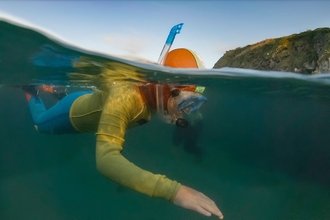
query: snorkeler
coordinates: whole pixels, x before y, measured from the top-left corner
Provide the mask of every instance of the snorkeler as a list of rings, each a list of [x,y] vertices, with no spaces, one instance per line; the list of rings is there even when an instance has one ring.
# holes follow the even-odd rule
[[[202,193],[168,178],[164,175],[154,174],[135,165],[122,156],[124,138],[127,129],[147,123],[151,118],[152,114],[156,112],[164,122],[174,124],[180,127],[186,127],[201,117],[199,110],[207,99],[201,94],[201,88],[197,86],[168,85],[149,83],[117,82],[103,90],[73,92],[63,98],[47,111],[38,93],[38,87],[31,86],[23,87],[35,127],[40,133],[56,134],[73,133],[96,132],[96,162],[98,171],[106,177],[119,184],[152,197],[162,198],[184,208],[192,210],[204,215],[209,216],[213,214],[222,219],[223,215],[213,201]],[[199,62],[198,57],[194,57],[195,62]]]

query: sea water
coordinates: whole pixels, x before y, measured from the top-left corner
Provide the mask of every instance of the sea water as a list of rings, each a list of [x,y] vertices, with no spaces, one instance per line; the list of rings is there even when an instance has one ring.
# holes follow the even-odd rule
[[[173,140],[178,130],[171,125],[164,124],[156,118],[144,125],[128,130],[125,140],[123,155],[138,166],[154,173],[160,173],[202,192],[214,200],[222,211],[226,219],[330,219],[330,213],[330,134],[330,94],[329,75],[307,76],[292,73],[259,71],[240,69],[190,70],[164,68],[156,64],[122,59],[88,51],[63,42],[40,30],[7,21],[0,21],[0,155],[1,159],[0,186],[0,219],[7,219],[184,219],[207,219],[198,213],[180,208],[160,199],[153,199],[122,187],[106,179],[97,172],[95,164],[95,134],[63,135],[46,135],[35,132],[24,95],[19,86],[25,84],[52,84],[66,86],[68,90],[93,89],[105,82],[112,84],[114,79],[121,81],[130,80],[138,83],[149,80],[165,83],[178,83],[202,85],[206,87],[204,94],[208,100],[202,109],[203,119],[196,145],[204,150],[202,155],[189,154],[181,144],[176,144]]]

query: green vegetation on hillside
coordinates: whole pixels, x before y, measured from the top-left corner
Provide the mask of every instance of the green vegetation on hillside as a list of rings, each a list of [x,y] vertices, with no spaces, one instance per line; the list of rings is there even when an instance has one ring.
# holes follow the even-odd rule
[[[308,74],[330,72],[330,28],[318,28],[313,31],[309,30],[301,33],[274,39],[268,39],[255,44],[246,46],[242,48],[238,48],[226,52],[214,66],[214,68],[229,67],[244,68],[262,70],[274,70],[281,71],[298,72]]]

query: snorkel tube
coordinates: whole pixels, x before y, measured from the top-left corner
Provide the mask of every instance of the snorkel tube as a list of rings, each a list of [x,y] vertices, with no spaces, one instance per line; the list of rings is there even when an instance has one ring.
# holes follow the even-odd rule
[[[189,100],[189,106],[185,106],[181,109],[182,113],[179,113],[172,109],[171,114],[169,111],[169,107],[167,102],[167,108],[165,111],[164,104],[164,87],[165,85],[161,84],[156,84],[156,96],[157,114],[161,120],[165,122],[165,123],[174,124],[179,127],[184,128],[188,126],[189,124],[188,120],[184,118],[181,114],[186,110],[184,109],[190,109],[190,111],[194,111],[198,110],[201,105],[206,101],[206,98],[202,96],[191,96],[195,97],[195,101]],[[164,61],[165,61],[167,56],[174,41],[176,34],[180,33],[183,23],[181,23],[172,27],[159,57],[158,62],[159,65],[164,65]],[[172,85],[168,85],[171,89],[171,93],[170,97],[173,101],[176,97],[180,96],[182,98],[181,92]],[[186,103],[187,98],[181,102],[177,104],[176,108],[179,108]],[[196,108],[195,105],[196,101],[201,103]],[[195,92],[200,92],[199,90]],[[166,101],[169,102],[169,100]]]
[[[183,22],[172,27],[162,50],[160,56],[158,60],[158,64],[162,65],[174,41],[176,34],[179,34],[183,25]]]
[[[169,52],[172,45],[174,41],[176,34],[179,34],[182,28],[183,24],[183,22],[172,27],[169,33],[165,43],[159,57],[158,62],[159,65],[163,65],[163,63],[166,57]],[[173,118],[165,112],[163,100],[164,99],[163,88],[164,85],[158,84],[156,86],[156,94],[157,114],[160,118],[162,120],[166,122],[167,123],[173,123]]]

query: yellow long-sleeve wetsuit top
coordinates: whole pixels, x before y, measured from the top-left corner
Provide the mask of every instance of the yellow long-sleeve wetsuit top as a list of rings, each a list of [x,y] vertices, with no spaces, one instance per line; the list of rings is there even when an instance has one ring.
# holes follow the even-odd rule
[[[83,95],[74,102],[70,110],[70,119],[73,126],[80,132],[96,132],[96,157],[97,169],[106,177],[118,183],[134,190],[148,195],[152,197],[160,197],[172,202],[174,199],[180,187],[180,183],[169,179],[165,175],[154,174],[148,171],[142,169],[132,163],[122,156],[121,152],[123,149],[124,137],[127,129],[147,122],[151,117],[151,110],[145,102],[139,90],[138,86],[132,83],[112,85],[108,91],[96,91],[92,94]]]

